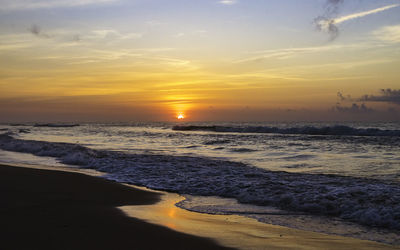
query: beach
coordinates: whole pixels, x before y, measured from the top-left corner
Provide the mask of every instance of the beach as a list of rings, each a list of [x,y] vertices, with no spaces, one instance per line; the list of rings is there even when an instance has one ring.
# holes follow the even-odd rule
[[[2,199],[1,214],[2,227],[1,228],[1,249],[229,249],[218,244],[245,249],[393,249],[397,247],[374,242],[310,232],[265,224],[243,217],[200,214],[191,212],[175,207],[168,196],[161,193],[151,192],[84,174],[54,170],[35,169],[23,167],[0,165],[0,190]],[[171,211],[173,211],[173,220],[171,224]],[[189,235],[194,234],[202,237]]]
[[[153,225],[137,219],[127,217],[115,207],[126,205],[147,205],[156,203],[160,198],[160,194],[139,190],[103,179],[82,174],[58,171],[53,171],[0,165],[1,218],[0,241],[0,249],[225,249],[210,240],[176,232],[161,226]]]

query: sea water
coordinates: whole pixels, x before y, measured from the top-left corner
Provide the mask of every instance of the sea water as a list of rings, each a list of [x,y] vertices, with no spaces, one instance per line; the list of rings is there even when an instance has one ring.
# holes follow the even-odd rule
[[[400,238],[400,123],[394,123],[178,123],[118,123],[114,124],[13,124],[0,125],[0,162],[13,163],[37,163],[48,166],[59,164],[95,169],[106,173],[105,178],[159,190],[172,191],[183,195],[187,198],[176,206],[196,212],[215,214],[235,214],[254,218],[261,222],[314,231],[374,240],[399,245]],[[27,153],[23,155],[14,155],[9,151]]]

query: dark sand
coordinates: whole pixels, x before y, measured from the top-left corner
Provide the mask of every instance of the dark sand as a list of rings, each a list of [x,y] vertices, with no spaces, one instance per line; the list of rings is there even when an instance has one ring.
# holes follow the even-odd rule
[[[150,224],[143,221],[126,216],[115,207],[127,205],[142,205],[155,203],[159,200],[160,194],[140,190],[106,180],[77,173],[33,169],[0,165],[0,249],[225,249],[210,240],[176,232],[161,226]]]

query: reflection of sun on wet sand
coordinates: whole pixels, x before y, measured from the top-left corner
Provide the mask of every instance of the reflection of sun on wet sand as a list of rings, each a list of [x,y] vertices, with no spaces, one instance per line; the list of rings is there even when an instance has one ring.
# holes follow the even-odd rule
[[[214,239],[219,243],[226,246],[242,249],[347,249],[395,249],[395,247],[370,241],[356,239],[310,232],[278,226],[260,223],[255,220],[235,215],[228,216],[203,214],[192,212],[176,207],[175,204],[183,199],[183,197],[172,193],[165,193],[160,202],[154,205],[124,206],[119,208],[128,215],[137,218],[142,219],[148,222],[162,225],[177,231],[189,233],[200,236]]]

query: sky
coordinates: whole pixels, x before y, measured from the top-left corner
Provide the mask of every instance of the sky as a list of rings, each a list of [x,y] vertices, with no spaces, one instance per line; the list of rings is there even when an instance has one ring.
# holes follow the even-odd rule
[[[35,122],[96,121],[107,122],[130,121],[173,121],[181,114],[189,121],[400,121],[400,0],[269,0],[27,0],[0,0],[0,122]]]

